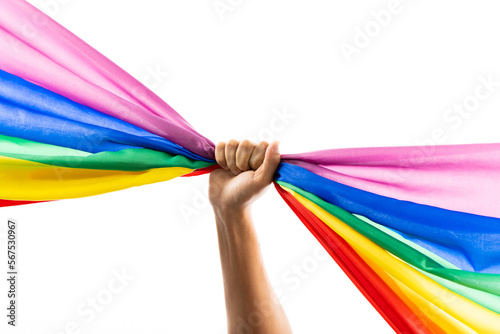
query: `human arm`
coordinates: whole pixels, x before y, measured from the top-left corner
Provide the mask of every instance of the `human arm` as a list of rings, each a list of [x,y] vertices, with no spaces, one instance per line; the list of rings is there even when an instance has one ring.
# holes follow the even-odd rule
[[[232,140],[227,143],[219,143],[216,147],[216,160],[223,169],[218,169],[211,172],[210,179],[209,196],[215,215],[224,285],[224,290],[229,333],[282,333],[287,334],[292,332],[286,315],[270,284],[263,262],[259,244],[251,216],[251,204],[263,194],[273,180],[273,176],[280,161],[277,143],[268,144],[263,142],[256,145],[248,141],[239,142]]]

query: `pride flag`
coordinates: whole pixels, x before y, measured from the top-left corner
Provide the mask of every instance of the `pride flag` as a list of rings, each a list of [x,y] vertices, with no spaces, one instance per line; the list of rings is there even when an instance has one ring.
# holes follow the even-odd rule
[[[280,195],[374,307],[397,333],[500,333],[500,143],[446,146],[337,149],[298,154],[285,154],[275,176],[275,186]],[[127,73],[77,37],[25,1],[3,0],[0,4],[0,207],[89,196],[184,176],[205,174],[218,167],[214,159],[214,144],[198,132],[170,106]]]

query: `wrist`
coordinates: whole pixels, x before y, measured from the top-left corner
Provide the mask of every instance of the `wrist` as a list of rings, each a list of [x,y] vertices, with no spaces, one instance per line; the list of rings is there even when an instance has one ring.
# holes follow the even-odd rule
[[[252,224],[250,217],[250,206],[230,206],[226,207],[222,206],[215,206],[213,207],[216,219],[216,223],[222,225],[226,228],[245,227]]]
[[[213,209],[217,217],[224,218],[237,218],[246,214],[250,211],[250,210],[249,206],[235,205],[215,205],[214,204]]]

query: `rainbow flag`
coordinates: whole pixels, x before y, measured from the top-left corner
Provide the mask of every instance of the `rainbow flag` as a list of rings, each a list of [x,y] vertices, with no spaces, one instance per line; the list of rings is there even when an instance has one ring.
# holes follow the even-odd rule
[[[284,155],[275,177],[275,186],[280,195],[374,307],[397,333],[500,333],[500,144],[469,145],[340,149]],[[0,207],[89,196],[184,176],[205,174],[218,167],[214,159],[214,144],[198,132],[164,101],[104,56],[25,1],[3,0],[0,4]]]

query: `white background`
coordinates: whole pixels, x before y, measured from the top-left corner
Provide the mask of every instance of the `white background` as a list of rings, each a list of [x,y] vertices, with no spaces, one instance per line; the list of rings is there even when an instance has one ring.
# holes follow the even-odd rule
[[[496,1],[399,1],[398,11],[379,32],[372,13],[391,8],[390,1],[306,1],[222,0],[231,10],[219,13],[211,0],[181,1],[34,0],[30,1],[140,80],[148,84],[200,132],[215,142],[236,138],[280,139],[282,154],[330,148],[376,146],[415,145],[428,140],[439,127],[439,144],[499,142],[500,86],[467,117],[445,122],[446,110],[474,95],[480,76],[500,81],[499,7]],[[19,325],[15,330],[8,328],[2,307],[1,333],[224,333],[226,328],[223,292],[214,220],[205,194],[208,176],[181,179],[88,198],[1,209],[1,268],[5,268],[5,227],[7,217],[18,219],[20,238]],[[391,329],[333,262],[321,253],[315,240],[272,188],[254,207],[254,216],[267,269],[296,333],[392,333]],[[356,45],[357,29],[371,28],[372,35],[348,61],[340,46]],[[91,318],[87,300],[98,297],[107,304]],[[124,287],[113,281],[114,273],[124,270],[131,278]],[[5,305],[7,286],[2,278],[0,286],[1,305]],[[285,121],[275,119],[277,110],[294,115]],[[301,278],[291,272],[294,265],[308,275]],[[109,282],[122,291],[109,292]],[[154,80],[150,72],[159,71]]]

